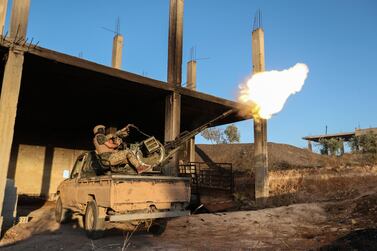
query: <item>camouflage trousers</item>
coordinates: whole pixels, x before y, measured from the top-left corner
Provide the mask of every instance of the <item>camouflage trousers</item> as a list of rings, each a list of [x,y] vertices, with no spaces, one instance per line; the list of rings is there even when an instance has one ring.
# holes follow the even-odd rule
[[[136,157],[130,150],[126,149],[125,150],[121,150],[119,151],[106,153],[100,154],[100,156],[103,161],[104,162],[108,162],[109,165],[114,166],[122,164],[129,164],[133,166],[135,168],[139,167],[141,164],[139,160]]]

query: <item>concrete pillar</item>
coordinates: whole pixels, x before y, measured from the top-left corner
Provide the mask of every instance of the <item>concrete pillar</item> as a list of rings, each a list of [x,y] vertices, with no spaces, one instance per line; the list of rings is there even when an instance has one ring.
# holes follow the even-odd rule
[[[30,0],[13,0],[11,15],[10,24],[9,34],[9,38],[14,40],[16,41],[21,40],[25,40],[26,38],[29,13],[30,4]]]
[[[254,119],[254,157],[255,179],[255,197],[257,202],[262,201],[269,196],[268,168],[268,162],[267,139],[267,120],[263,119]],[[262,28],[258,28],[252,32],[252,54],[253,70],[253,74],[265,71],[264,45],[264,32]]]
[[[169,19],[168,57],[168,64],[167,81],[169,85],[176,86],[181,86],[182,62],[183,22],[183,14],[184,0],[170,0]],[[180,123],[181,101],[181,96],[177,93],[173,92],[166,97],[165,108],[165,142],[173,140],[180,134]],[[175,176],[178,175],[178,153],[175,155],[167,166],[166,174]]]
[[[112,67],[117,69],[121,69],[122,61],[122,56],[123,42],[124,40],[122,35],[118,34],[116,36],[115,34],[113,41],[112,60]]]
[[[180,86],[182,81],[181,82],[182,68],[182,58],[183,36],[183,16],[184,0],[170,0],[169,21],[169,26],[168,49],[168,84]]]
[[[174,92],[166,97],[165,114],[165,142],[174,140],[179,136],[180,132],[180,127],[181,99],[180,95]],[[178,176],[178,166],[179,164],[178,151],[172,158],[170,162],[166,166],[165,174],[173,176]]]
[[[187,64],[187,88],[192,90],[196,90],[196,68],[197,62],[194,60],[190,60]]]
[[[3,220],[2,217],[2,212],[7,173],[8,169],[12,145],[17,108],[19,93],[21,82],[22,70],[24,58],[23,52],[15,48],[9,51],[4,71],[0,100],[0,149],[0,234]],[[27,24],[30,1],[28,0],[14,0],[13,3],[10,24],[11,37],[26,37]],[[15,30],[19,30],[16,34]]]
[[[1,137],[0,146],[0,216],[4,201],[4,192],[10,157],[12,143],[13,139],[14,129],[20,86],[21,82],[22,68],[24,58],[23,53],[11,51],[9,51],[8,58],[5,66],[0,99],[0,139]],[[0,228],[2,224],[2,215],[0,219]]]
[[[190,60],[187,64],[187,88],[192,90],[196,90],[196,65],[197,65],[195,60]],[[195,162],[195,137],[193,137],[188,143],[187,149],[188,155],[188,161],[191,162]]]
[[[344,142],[342,139],[342,143],[340,151],[340,155],[344,155],[345,151]]]
[[[312,144],[310,140],[306,141],[308,142],[308,150],[312,151]]]
[[[5,23],[7,8],[7,4],[8,0],[0,0],[0,35],[1,37],[4,33],[5,29]]]

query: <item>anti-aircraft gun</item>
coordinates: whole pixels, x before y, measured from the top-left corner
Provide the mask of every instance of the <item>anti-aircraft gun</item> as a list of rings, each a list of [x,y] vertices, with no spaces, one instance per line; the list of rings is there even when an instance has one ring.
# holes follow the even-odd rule
[[[185,132],[181,134],[178,138],[172,141],[166,142],[164,145],[154,137],[150,136],[146,139],[136,144],[131,144],[130,148],[132,152],[136,155],[140,162],[151,165],[156,166],[161,166],[167,163],[172,156],[189,140],[206,129],[212,125],[216,122],[226,117],[235,112],[236,111],[233,109],[227,111],[215,118],[189,132]]]

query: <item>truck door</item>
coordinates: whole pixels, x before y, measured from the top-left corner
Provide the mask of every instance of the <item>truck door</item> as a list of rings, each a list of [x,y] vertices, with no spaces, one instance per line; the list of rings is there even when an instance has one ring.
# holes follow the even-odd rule
[[[72,170],[70,177],[70,179],[68,180],[64,190],[64,196],[63,200],[65,204],[74,207],[76,206],[77,198],[78,181],[80,177],[81,170],[85,162],[87,156],[88,155],[84,154],[80,156],[79,156],[76,161]]]

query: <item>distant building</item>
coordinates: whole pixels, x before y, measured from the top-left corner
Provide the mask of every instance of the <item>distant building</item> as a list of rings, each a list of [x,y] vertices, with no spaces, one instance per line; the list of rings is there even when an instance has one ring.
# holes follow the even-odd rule
[[[343,142],[347,142],[350,141],[351,138],[355,136],[359,136],[371,132],[374,134],[377,134],[377,128],[368,128],[366,129],[355,129],[355,132],[348,132],[332,134],[326,134],[322,135],[310,136],[303,137],[303,139],[308,141],[308,149],[312,151],[312,142],[318,142],[322,139],[329,139],[334,138],[343,140]],[[344,151],[344,145],[342,151],[343,153]]]

